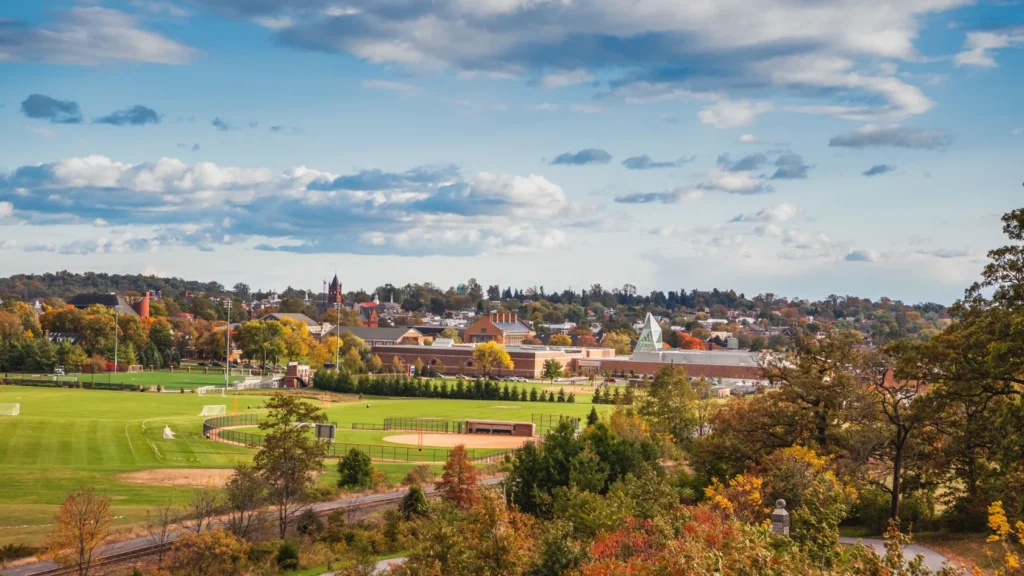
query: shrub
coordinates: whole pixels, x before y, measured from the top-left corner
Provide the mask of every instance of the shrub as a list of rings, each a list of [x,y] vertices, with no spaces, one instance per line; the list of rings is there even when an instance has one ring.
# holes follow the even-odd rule
[[[283,541],[280,546],[277,553],[276,562],[279,568],[286,571],[293,571],[298,569],[300,557],[298,550],[291,542]]]
[[[299,516],[296,522],[296,529],[300,534],[308,536],[315,536],[322,532],[324,528],[324,523],[316,512],[311,508],[306,508]]]
[[[353,447],[338,463],[338,470],[339,474],[338,485],[341,488],[357,487],[358,488],[368,488],[373,486],[373,467],[369,455]]]

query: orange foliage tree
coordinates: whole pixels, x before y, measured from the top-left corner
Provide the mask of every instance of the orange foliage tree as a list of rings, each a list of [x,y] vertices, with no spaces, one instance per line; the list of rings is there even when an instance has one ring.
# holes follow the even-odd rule
[[[96,494],[91,488],[82,491],[70,493],[61,506],[56,522],[56,532],[49,537],[46,543],[46,550],[61,567],[73,567],[78,576],[86,576],[91,570],[94,553],[108,534],[112,521],[110,510],[110,499]]]
[[[681,332],[679,334],[680,342],[679,349],[696,350],[702,350],[706,349],[702,340],[689,334]]]
[[[444,466],[441,479],[437,482],[436,487],[444,499],[461,509],[468,509],[478,502],[477,481],[477,471],[469,460],[465,446],[460,444],[451,450]]]

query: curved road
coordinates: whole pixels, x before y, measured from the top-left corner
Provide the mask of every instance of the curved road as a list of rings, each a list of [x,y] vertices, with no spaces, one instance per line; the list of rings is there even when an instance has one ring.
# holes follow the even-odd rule
[[[944,564],[948,562],[947,558],[935,551],[916,544],[911,544],[904,547],[903,551],[905,559],[911,560],[919,554],[924,557],[923,565],[932,571],[935,572],[942,568]],[[840,544],[855,545],[859,544],[873,549],[876,554],[880,556],[885,556],[886,552],[884,541],[880,539],[868,538],[862,538],[840,537]]]

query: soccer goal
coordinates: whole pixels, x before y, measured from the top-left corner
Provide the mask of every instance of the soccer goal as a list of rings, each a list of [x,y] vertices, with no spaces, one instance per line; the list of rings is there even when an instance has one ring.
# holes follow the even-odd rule
[[[196,388],[196,395],[206,395],[211,394],[215,395],[219,390],[220,396],[225,397],[225,388],[217,386],[204,386],[202,387]]]
[[[129,373],[140,373],[144,372],[144,366],[142,365],[129,365],[127,371]]]
[[[222,416],[226,415],[226,405],[204,405],[200,416]]]
[[[20,403],[0,403],[0,416],[16,416],[20,414]]]
[[[175,438],[175,432],[168,426],[170,425],[165,425],[163,438],[165,439],[172,440]]]

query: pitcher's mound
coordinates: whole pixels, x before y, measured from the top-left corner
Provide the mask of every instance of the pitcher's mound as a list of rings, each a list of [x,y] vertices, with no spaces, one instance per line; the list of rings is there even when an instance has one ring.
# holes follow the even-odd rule
[[[469,448],[486,448],[503,449],[520,448],[525,442],[534,441],[535,438],[498,435],[478,434],[423,434],[423,445],[433,447],[453,447],[461,444]],[[403,434],[383,437],[383,441],[400,444],[418,445],[419,439],[418,434]]]
[[[152,469],[121,474],[116,477],[126,483],[159,486],[217,487],[223,487],[233,474],[233,469]]]

